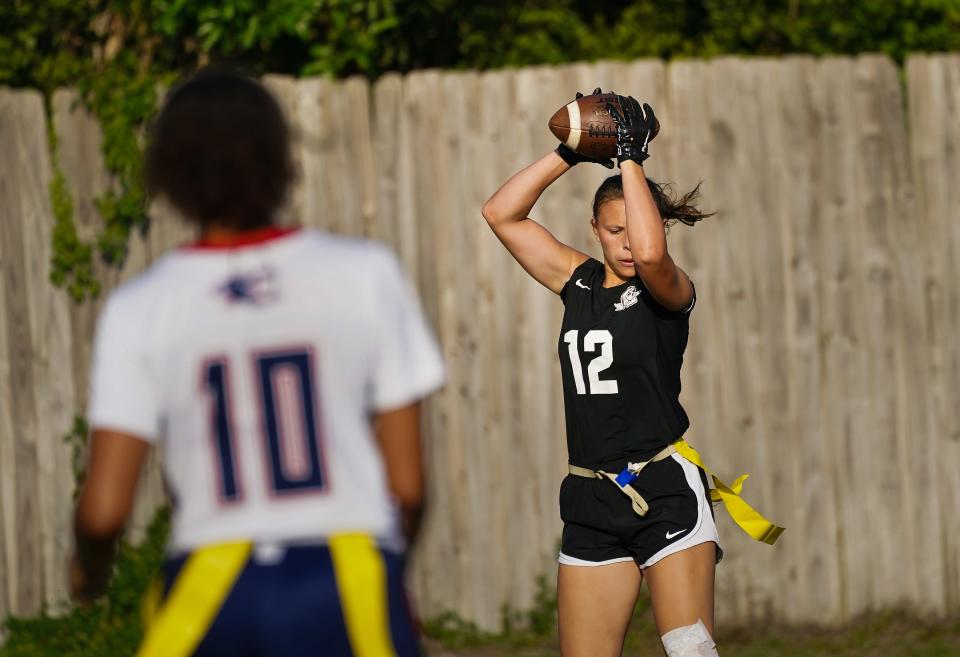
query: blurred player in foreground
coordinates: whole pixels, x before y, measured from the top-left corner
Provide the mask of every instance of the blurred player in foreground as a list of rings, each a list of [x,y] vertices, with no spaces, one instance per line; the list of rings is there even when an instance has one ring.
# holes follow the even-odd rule
[[[92,373],[90,461],[75,516],[76,552],[70,571],[72,592],[80,601],[94,598],[106,588],[117,541],[130,514],[141,469],[152,443],[163,447],[164,469],[174,506],[172,534],[140,656],[414,656],[421,652],[403,590],[403,552],[416,535],[424,497],[419,401],[442,383],[444,366],[413,291],[394,256],[381,246],[304,229],[280,228],[273,223],[293,178],[288,130],[276,101],[255,81],[227,71],[207,70],[172,91],[152,128],[146,166],[150,194],[165,197],[199,228],[199,242],[166,254],[143,274],[112,293],[99,320]]]

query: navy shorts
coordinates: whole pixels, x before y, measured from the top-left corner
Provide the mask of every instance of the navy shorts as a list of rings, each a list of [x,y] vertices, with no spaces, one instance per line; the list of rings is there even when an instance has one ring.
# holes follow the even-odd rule
[[[154,593],[152,619],[147,619],[147,634],[137,656],[194,657],[362,657],[369,655],[388,657],[422,657],[419,641],[403,586],[404,555],[383,550],[369,537],[355,535],[338,548],[334,537],[329,545],[269,546],[246,547],[245,556],[231,557],[235,574],[223,576],[230,566],[219,567],[214,561],[190,560],[205,549],[166,562]]]
[[[577,566],[599,566],[613,563],[634,561],[642,568],[651,566],[666,556],[705,542],[714,542],[717,546],[717,562],[722,556],[706,476],[703,470],[678,454],[673,454],[668,458],[648,464],[631,485],[639,491],[649,505],[648,513],[642,517],[634,512],[630,499],[612,481],[568,475],[562,483],[560,493],[560,512],[564,522],[559,563]],[[603,468],[610,472],[620,472],[626,462]]]

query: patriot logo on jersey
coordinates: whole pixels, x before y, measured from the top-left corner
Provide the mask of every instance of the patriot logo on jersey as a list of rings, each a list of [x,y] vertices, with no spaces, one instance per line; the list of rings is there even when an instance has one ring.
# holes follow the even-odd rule
[[[266,269],[261,272],[242,273],[233,275],[218,288],[218,292],[224,296],[228,303],[262,305],[277,300],[277,293],[273,270]]]

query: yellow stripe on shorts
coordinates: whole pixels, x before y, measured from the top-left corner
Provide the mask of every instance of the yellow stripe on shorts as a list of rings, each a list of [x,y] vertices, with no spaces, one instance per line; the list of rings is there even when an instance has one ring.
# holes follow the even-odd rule
[[[396,657],[390,631],[386,571],[383,558],[373,538],[364,534],[344,534],[331,537],[329,546],[339,592],[344,619],[351,647],[355,657]]]
[[[729,486],[723,482],[706,466],[698,453],[681,438],[673,444],[679,454],[702,469],[712,477],[715,487],[711,492],[711,498],[715,501],[722,501],[728,512],[736,524],[755,540],[771,545],[775,543],[785,529],[775,525],[764,517],[743,500],[740,496],[743,484],[749,475],[743,475],[734,482],[733,486]]]
[[[146,635],[135,657],[187,657],[193,654],[213,622],[247,562],[252,549],[251,542],[239,542],[214,545],[198,549],[190,555],[176,579],[166,599],[150,620]],[[148,614],[151,603],[156,604],[156,588],[152,587],[145,605]]]

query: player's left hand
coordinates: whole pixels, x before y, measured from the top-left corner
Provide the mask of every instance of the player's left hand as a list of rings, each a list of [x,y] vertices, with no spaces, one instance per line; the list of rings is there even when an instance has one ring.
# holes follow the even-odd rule
[[[628,160],[641,164],[649,157],[648,147],[650,142],[659,130],[659,123],[651,106],[645,102],[642,106],[633,96],[617,96],[617,104],[610,103],[607,106],[614,121],[617,125],[617,160],[619,165]]]
[[[102,595],[106,591],[107,578],[93,578],[84,569],[75,555],[70,561],[68,568],[68,575],[70,592],[72,597],[78,602],[82,604],[89,604]]]

